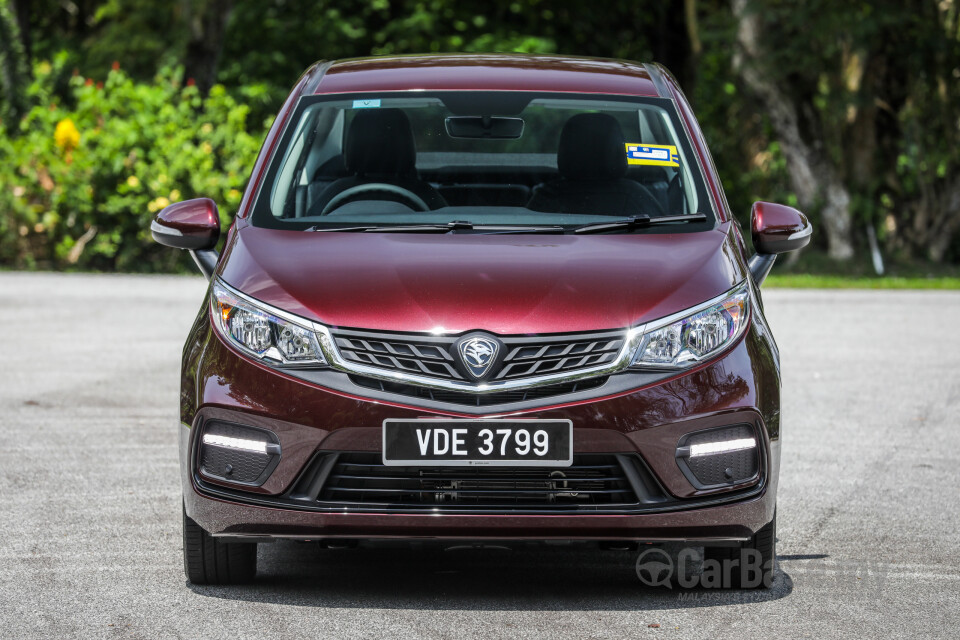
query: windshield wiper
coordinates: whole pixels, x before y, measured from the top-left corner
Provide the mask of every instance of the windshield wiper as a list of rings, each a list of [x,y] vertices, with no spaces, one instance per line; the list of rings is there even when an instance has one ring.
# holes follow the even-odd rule
[[[566,230],[560,226],[532,227],[504,225],[484,225],[473,228],[483,230],[485,235],[495,235],[532,233],[543,234],[563,234]]]
[[[680,215],[652,217],[645,215],[614,221],[587,225],[576,228],[572,233],[579,234],[596,233],[619,229],[625,229],[646,228],[654,225],[706,221],[707,217],[704,213],[695,213]]]
[[[534,227],[507,225],[475,225],[467,221],[455,221],[445,224],[429,224],[400,226],[380,225],[360,225],[351,227],[335,228],[327,228],[317,225],[307,228],[306,231],[339,232],[374,232],[397,233],[448,233],[463,230],[481,231],[490,234],[539,233],[563,233],[564,229],[560,227]]]
[[[395,226],[385,225],[361,225],[349,227],[335,228],[328,228],[317,225],[305,229],[305,231],[316,232],[369,232],[374,231],[381,232],[412,233],[416,232],[425,233],[447,233],[451,231],[455,228],[472,228],[472,226],[460,227],[451,227],[450,225],[428,224],[422,225]]]

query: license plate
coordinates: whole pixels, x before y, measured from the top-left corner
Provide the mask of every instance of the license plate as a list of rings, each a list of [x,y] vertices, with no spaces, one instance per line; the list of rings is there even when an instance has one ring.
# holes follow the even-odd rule
[[[572,465],[572,422],[568,420],[502,419],[494,420],[458,419],[424,419],[418,420],[388,419],[383,422],[383,464],[393,466],[539,466],[562,467]]]

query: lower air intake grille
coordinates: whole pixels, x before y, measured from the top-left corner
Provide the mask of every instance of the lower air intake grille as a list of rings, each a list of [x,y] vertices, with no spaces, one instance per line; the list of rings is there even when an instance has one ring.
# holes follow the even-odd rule
[[[703,499],[678,499],[668,495],[639,455],[632,453],[574,454],[572,466],[554,469],[535,467],[470,468],[405,467],[383,466],[380,452],[319,451],[308,463],[298,479],[286,493],[276,496],[255,495],[235,489],[210,484],[198,475],[197,482],[205,494],[270,506],[334,513],[525,514],[618,514],[668,511],[737,500],[757,494],[762,488],[762,484]]]
[[[632,467],[634,456],[617,456],[608,454],[576,455],[572,466],[558,469],[532,468],[416,468],[384,466],[378,453],[346,453],[337,455],[319,495],[319,502],[355,505],[447,505],[548,507],[590,505],[635,504],[638,500],[619,458],[627,458]]]

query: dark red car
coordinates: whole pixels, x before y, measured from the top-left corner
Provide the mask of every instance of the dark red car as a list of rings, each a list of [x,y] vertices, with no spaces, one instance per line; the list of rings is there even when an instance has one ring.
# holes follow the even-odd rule
[[[608,60],[537,56],[465,55],[358,59],[316,64],[298,81],[267,137],[221,255],[214,251],[220,233],[216,204],[204,198],[170,205],[151,224],[156,241],[190,251],[212,283],[183,350],[180,409],[185,568],[193,583],[231,583],[254,576],[257,544],[281,538],[335,542],[389,538],[471,540],[585,540],[616,544],[684,542],[706,548],[706,558],[730,557],[738,548],[758,551],[768,586],[773,569],[780,427],[780,360],[757,290],[778,254],[806,245],[811,229],[802,213],[780,205],[754,204],[750,257],[690,107],[669,72],[657,65]]]

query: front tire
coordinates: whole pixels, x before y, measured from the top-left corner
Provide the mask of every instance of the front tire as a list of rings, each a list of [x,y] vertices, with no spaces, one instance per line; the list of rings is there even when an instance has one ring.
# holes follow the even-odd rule
[[[183,539],[184,571],[189,582],[196,585],[219,585],[240,584],[252,581],[256,573],[257,543],[224,542],[212,536],[186,515],[184,509],[183,514]]]
[[[729,573],[730,588],[741,588],[768,589],[772,587],[775,576],[776,538],[776,512],[773,519],[763,527],[748,541],[737,547],[708,547],[704,549],[704,560],[716,560],[723,564],[728,561],[733,568]],[[747,554],[752,553],[754,558],[759,558],[759,584],[756,575],[752,575],[743,564],[747,561]]]

